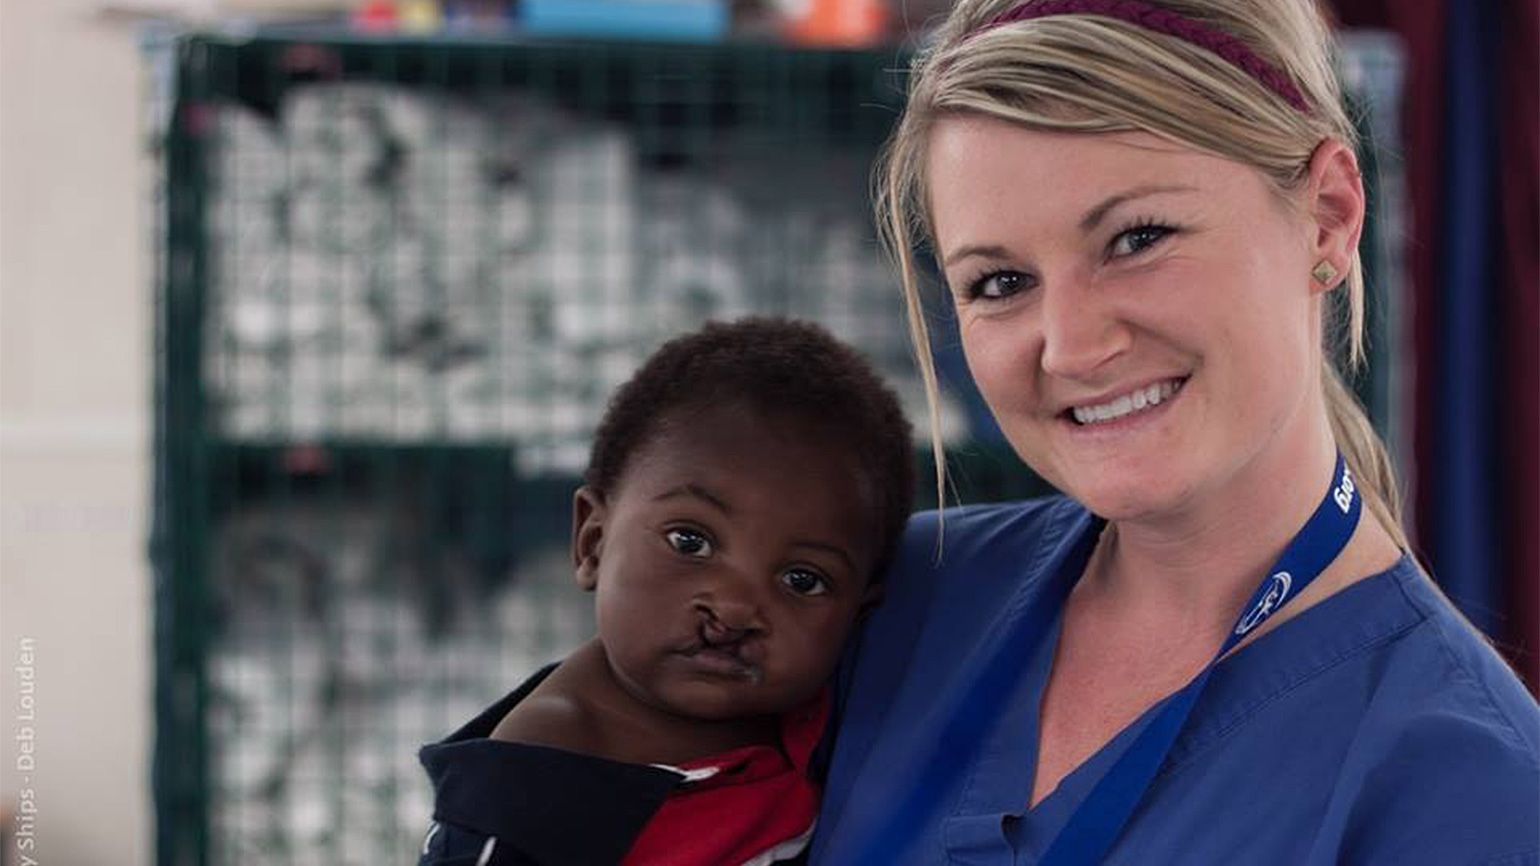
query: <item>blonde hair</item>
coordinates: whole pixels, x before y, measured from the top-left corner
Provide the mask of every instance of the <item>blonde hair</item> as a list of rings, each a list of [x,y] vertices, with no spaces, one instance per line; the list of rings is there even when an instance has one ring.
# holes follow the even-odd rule
[[[939,427],[938,388],[920,296],[920,278],[913,251],[921,241],[934,241],[923,171],[930,128],[938,118],[958,114],[983,115],[1041,130],[1093,133],[1140,131],[1259,170],[1282,196],[1298,189],[1319,143],[1332,138],[1354,147],[1357,139],[1332,68],[1330,30],[1311,0],[1161,0],[1154,4],[1231,36],[1292,80],[1311,110],[1303,113],[1251,74],[1202,46],[1121,20],[1086,14],[1065,14],[997,26],[987,25],[1023,0],[959,0],[929,48],[912,65],[907,107],[873,174],[879,235],[899,270],[905,292],[908,325],[928,399],[938,496],[943,501],[946,477]],[[1356,254],[1344,279],[1345,302],[1324,305],[1321,385],[1333,436],[1357,479],[1370,509],[1402,548],[1407,548],[1397,483],[1388,451],[1332,361],[1336,342],[1343,341],[1350,370],[1363,365],[1364,280]]]

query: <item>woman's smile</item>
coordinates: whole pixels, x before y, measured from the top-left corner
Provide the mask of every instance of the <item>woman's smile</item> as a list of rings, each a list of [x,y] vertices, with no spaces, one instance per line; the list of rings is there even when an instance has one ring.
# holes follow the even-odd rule
[[[1069,406],[1054,416],[1050,435],[1060,443],[1058,450],[1067,458],[1079,461],[1093,462],[1124,455],[1153,437],[1172,428],[1175,413],[1180,412],[1185,388],[1190,376],[1163,378],[1134,387],[1119,386],[1105,391],[1103,396],[1074,399]],[[1162,436],[1160,441],[1152,441],[1152,447],[1160,447],[1165,440]]]
[[[1169,404],[1186,382],[1187,377],[1166,378],[1154,383],[1127,390],[1115,397],[1107,399],[1089,400],[1073,405],[1064,413],[1076,426],[1105,429],[1131,416],[1153,414],[1164,404]]]

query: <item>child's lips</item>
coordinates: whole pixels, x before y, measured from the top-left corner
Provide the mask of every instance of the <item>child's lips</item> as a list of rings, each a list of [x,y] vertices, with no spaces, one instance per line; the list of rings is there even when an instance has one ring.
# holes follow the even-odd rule
[[[763,672],[761,666],[745,657],[742,642],[727,644],[714,644],[703,641],[698,641],[678,653],[693,665],[707,673],[725,678],[748,681],[757,684],[763,680]]]
[[[694,663],[710,672],[735,679],[752,680],[758,681],[759,677],[759,668],[746,662],[734,652],[717,648],[705,647],[689,656]]]

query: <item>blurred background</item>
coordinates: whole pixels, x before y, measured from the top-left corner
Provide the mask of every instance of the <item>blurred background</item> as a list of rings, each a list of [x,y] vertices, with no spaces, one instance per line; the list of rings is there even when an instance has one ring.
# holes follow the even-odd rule
[[[431,807],[415,753],[590,633],[589,599],[570,585],[566,556],[570,496],[607,394],[665,337],[708,320],[757,312],[813,317],[866,353],[893,381],[919,423],[924,399],[909,359],[896,283],[877,253],[866,202],[868,165],[902,104],[901,67],[944,0],[532,0],[505,2],[321,2],[317,0],[0,0],[0,751],[1,863],[96,864],[409,864]],[[1539,468],[1537,366],[1537,2],[1533,0],[1338,0],[1344,78],[1361,131],[1371,210],[1364,252],[1370,287],[1371,363],[1355,383],[1407,479],[1415,543],[1448,592],[1536,688]],[[947,387],[942,426],[962,501],[1034,495],[1046,489],[1011,457],[969,385],[943,306],[936,308],[936,346]]]

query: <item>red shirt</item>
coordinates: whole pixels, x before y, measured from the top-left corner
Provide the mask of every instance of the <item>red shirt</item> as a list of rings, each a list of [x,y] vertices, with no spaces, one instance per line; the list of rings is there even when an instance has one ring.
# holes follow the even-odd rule
[[[676,767],[691,776],[710,774],[681,785],[646,824],[621,866],[721,866],[725,864],[767,863],[792,857],[806,845],[819,810],[819,790],[808,777],[807,765],[825,726],[830,708],[827,690],[806,705],[783,716],[781,748],[752,745]]]

